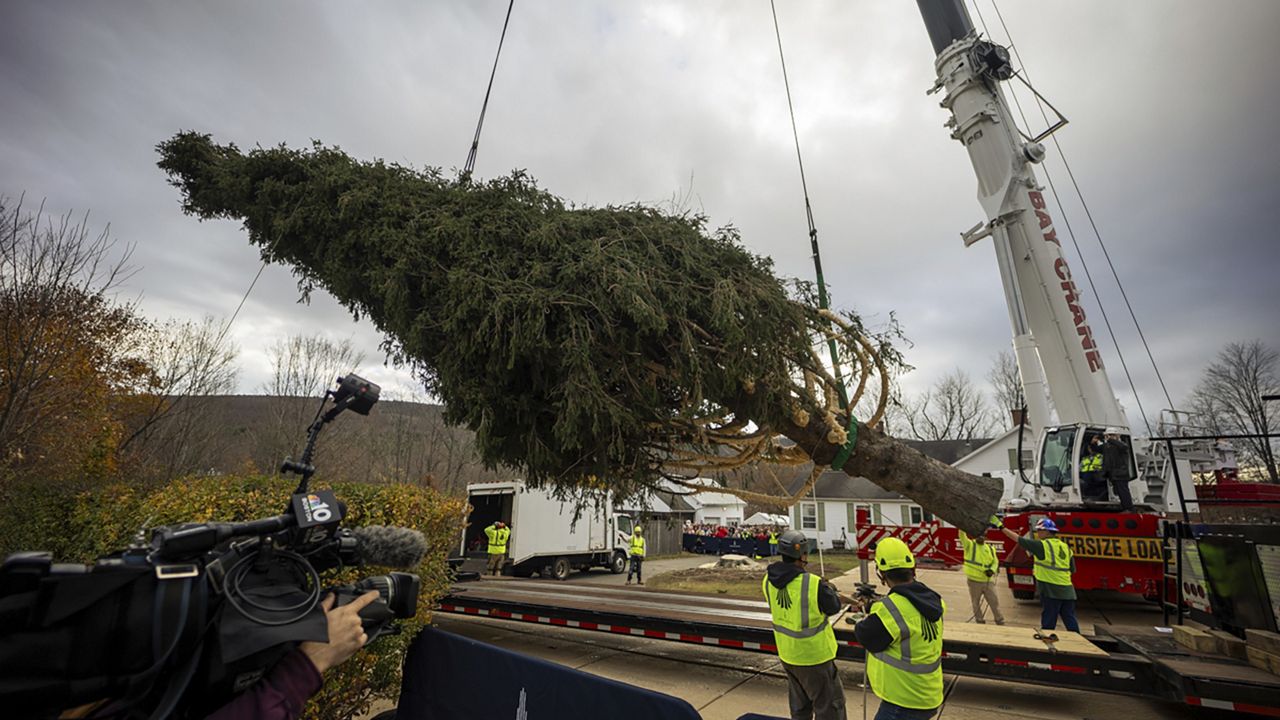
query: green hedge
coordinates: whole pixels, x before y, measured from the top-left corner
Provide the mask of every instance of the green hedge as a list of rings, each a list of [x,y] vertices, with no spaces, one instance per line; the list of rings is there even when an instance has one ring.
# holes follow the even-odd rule
[[[180,479],[156,490],[139,490],[122,484],[71,495],[51,487],[8,485],[0,496],[0,555],[20,550],[49,550],[59,562],[89,562],[106,553],[124,548],[141,528],[184,522],[242,521],[281,513],[288,501],[293,484],[277,477],[220,477]],[[431,605],[448,589],[446,555],[455,544],[465,518],[466,500],[415,486],[401,484],[317,483],[316,487],[329,487],[349,508],[343,526],[396,525],[414,528],[424,533],[431,549],[417,571],[423,581],[417,617],[405,623],[402,635],[384,637],[328,675],[324,688],[309,705],[308,718],[348,718],[367,710],[375,700],[397,698],[401,667],[407,643],[429,619]],[[367,568],[324,577],[326,584],[348,583],[359,577],[383,573],[387,569]]]

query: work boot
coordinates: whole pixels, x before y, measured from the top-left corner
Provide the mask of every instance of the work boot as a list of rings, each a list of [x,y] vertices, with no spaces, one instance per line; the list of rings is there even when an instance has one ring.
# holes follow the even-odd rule
[[[637,583],[637,585],[643,586],[644,584],[642,580],[638,580]]]
[[[625,583],[625,585],[631,585],[632,583],[631,579],[629,578],[628,578]]]

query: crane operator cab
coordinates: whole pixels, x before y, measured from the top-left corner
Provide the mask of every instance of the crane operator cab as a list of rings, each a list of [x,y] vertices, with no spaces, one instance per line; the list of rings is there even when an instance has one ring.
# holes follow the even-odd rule
[[[1034,501],[1045,504],[1087,506],[1100,509],[1119,504],[1103,472],[1102,446],[1108,436],[1115,438],[1127,448],[1128,479],[1138,478],[1131,436],[1126,428],[1075,424],[1047,428],[1041,441]],[[1145,488],[1135,488],[1134,496],[1141,498],[1146,493]]]

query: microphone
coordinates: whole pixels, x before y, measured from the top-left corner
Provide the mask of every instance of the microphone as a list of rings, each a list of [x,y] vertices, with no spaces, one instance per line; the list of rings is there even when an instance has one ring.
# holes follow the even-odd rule
[[[357,547],[362,564],[378,566],[412,568],[419,566],[428,548],[427,541],[421,532],[409,528],[390,526],[365,526],[353,528],[349,531],[358,541]]]

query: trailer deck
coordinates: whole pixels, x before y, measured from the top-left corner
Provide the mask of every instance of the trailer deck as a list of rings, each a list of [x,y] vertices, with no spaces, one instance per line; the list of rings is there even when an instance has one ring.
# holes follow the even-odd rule
[[[943,672],[975,677],[1117,693],[1280,718],[1280,678],[1233,659],[1196,652],[1175,645],[1171,635],[1146,627],[1096,625],[1094,637],[1059,630],[1053,647],[1035,638],[1035,629],[951,622],[944,624]],[[502,578],[456,584],[440,602],[439,611],[775,654],[769,611],[763,601],[721,596]],[[863,663],[866,654],[854,637],[851,624],[838,620],[835,627],[839,658]]]

